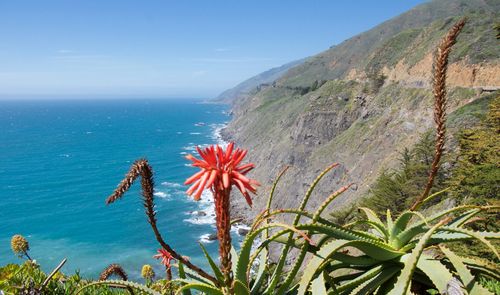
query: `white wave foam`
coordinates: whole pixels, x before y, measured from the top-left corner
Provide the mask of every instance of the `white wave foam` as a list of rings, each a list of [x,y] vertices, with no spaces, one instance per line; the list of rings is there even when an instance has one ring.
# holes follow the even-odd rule
[[[215,224],[215,207],[212,194],[209,190],[205,190],[202,194],[201,198],[198,202],[198,210],[191,212],[186,213],[191,216],[183,221],[193,224]]]
[[[193,135],[201,135],[201,133],[199,132],[191,132],[188,134]]]
[[[171,196],[168,193],[160,191],[156,191],[158,192],[154,192],[154,195],[160,198],[166,199],[170,199]]]
[[[172,188],[181,188],[182,186],[181,184],[177,183],[176,183],[165,181],[166,182],[162,182],[161,185],[166,186]]]
[[[200,236],[199,241],[200,242],[205,244],[212,243],[216,240],[211,240],[210,238],[211,234],[204,234]]]

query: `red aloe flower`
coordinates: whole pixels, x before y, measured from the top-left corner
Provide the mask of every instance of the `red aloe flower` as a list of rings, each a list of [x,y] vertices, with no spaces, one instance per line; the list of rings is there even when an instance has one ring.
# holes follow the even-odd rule
[[[171,265],[171,260],[175,258],[166,250],[164,249],[159,249],[158,252],[159,254],[154,255],[153,258],[160,259],[161,259],[161,263],[168,269],[170,269]]]
[[[249,192],[255,193],[258,182],[245,176],[250,171],[254,168],[254,163],[240,164],[248,152],[238,148],[233,150],[234,146],[234,142],[230,142],[225,152],[219,145],[208,147],[204,149],[196,148],[202,159],[198,159],[189,154],[185,158],[193,162],[192,166],[200,168],[201,170],[186,180],[184,184],[192,186],[185,192],[189,195],[193,195],[195,200],[199,200],[204,189],[210,188],[214,191],[220,191],[229,189],[234,184],[243,195],[250,206],[253,204]]]
[[[232,286],[231,256],[230,252],[231,248],[230,223],[230,192],[233,185],[241,192],[250,206],[253,204],[249,192],[255,193],[258,182],[245,176],[250,171],[254,168],[254,164],[250,163],[246,164],[240,164],[246,155],[248,151],[240,149],[234,149],[234,143],[230,142],[225,151],[218,145],[208,147],[204,149],[196,148],[202,159],[198,159],[191,155],[187,155],[186,158],[193,162],[192,166],[200,168],[200,171],[186,180],[184,184],[192,186],[187,190],[187,195],[193,195],[195,200],[199,200],[204,189],[210,188],[215,200],[217,235],[219,242],[219,253],[221,264],[221,268],[224,275],[226,286]]]

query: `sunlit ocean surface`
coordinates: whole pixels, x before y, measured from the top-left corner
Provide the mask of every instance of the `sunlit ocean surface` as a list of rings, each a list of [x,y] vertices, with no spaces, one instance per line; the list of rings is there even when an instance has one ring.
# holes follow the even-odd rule
[[[163,272],[158,262],[152,258],[159,247],[147,222],[141,202],[139,180],[123,199],[107,207],[104,202],[137,158],[147,158],[155,171],[157,216],[159,227],[165,239],[179,252],[201,265],[205,263],[198,244],[201,236],[214,232],[214,227],[206,219],[188,213],[202,209],[211,214],[207,204],[193,202],[182,192],[186,189],[181,183],[195,171],[182,156],[186,153],[192,153],[195,145],[211,144],[217,141],[216,133],[230,118],[225,114],[226,106],[201,103],[197,100],[180,99],[176,100],[158,100],[0,101],[0,265],[21,261],[10,250],[10,237],[20,233],[29,239],[31,249],[30,254],[48,272],[64,258],[69,259],[62,271],[70,273],[78,269],[86,277],[96,277],[100,271],[110,263],[120,263],[132,278],[138,278],[142,264],[152,264],[159,275]],[[217,243],[206,243],[210,253],[216,254]]]

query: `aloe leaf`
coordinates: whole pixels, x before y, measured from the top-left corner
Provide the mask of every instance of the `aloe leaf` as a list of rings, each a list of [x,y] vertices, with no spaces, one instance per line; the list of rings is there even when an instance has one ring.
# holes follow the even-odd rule
[[[235,273],[236,273],[237,269],[237,266],[239,262],[239,257],[238,253],[234,247],[232,245],[231,247],[230,254],[231,254],[232,272]]]
[[[287,243],[283,248],[280,255],[278,262],[272,276],[268,287],[264,293],[268,294],[272,293],[275,294],[275,290],[276,286],[281,278],[281,276],[288,252],[289,252],[290,248]],[[300,204],[298,210],[300,211],[304,210],[307,204],[312,193],[321,179],[331,170],[339,165],[336,163],[329,166],[319,174],[310,186]],[[300,219],[300,216],[296,216],[293,222],[293,226],[297,225]],[[304,255],[299,255],[299,259],[296,259],[296,262],[301,263]],[[293,278],[287,277],[285,281],[289,284]],[[290,242],[293,238],[293,234],[289,234],[288,238]],[[277,294],[281,294],[279,292],[283,292],[281,288],[279,289]]]
[[[388,209],[387,208],[386,214],[386,218],[387,230],[390,232],[392,232],[394,227],[394,223],[392,217],[391,211]]]
[[[307,253],[309,249],[309,243],[303,243],[298,258],[296,258],[295,262],[292,268],[288,274],[285,280],[278,290],[277,294],[284,294],[289,287],[298,272]],[[313,223],[316,223],[320,217],[320,216],[327,206],[352,185],[347,185],[336,191],[329,196],[319,207],[315,213],[312,220]],[[311,234],[310,230],[307,234]],[[378,237],[371,237],[375,239]]]
[[[451,222],[448,226],[451,227],[459,227],[463,225],[473,217],[475,216],[483,210],[480,209],[473,209],[461,215]]]
[[[343,262],[341,263],[347,264],[353,267],[360,266],[366,267],[374,265],[381,262],[379,260],[372,258],[368,256],[354,256],[348,255],[340,252],[336,252],[338,253],[333,254],[331,258],[336,261]]]
[[[487,237],[491,239],[500,239],[500,233],[478,232],[462,228],[443,227],[441,230],[458,233],[471,236],[481,242],[485,245],[496,255],[497,259],[500,259],[500,257],[497,250],[486,238]]]
[[[447,215],[448,215],[457,211],[479,208],[483,208],[483,207],[472,205],[463,205],[461,206],[457,206],[446,210],[440,211],[436,213],[431,216],[426,218],[426,222],[424,222],[416,223],[415,226],[422,226],[426,224],[440,219]]]
[[[299,283],[298,295],[305,295],[309,287],[310,282],[313,280],[321,266],[330,256],[340,249],[349,245],[354,241],[342,240],[334,240],[324,245],[318,252],[316,256],[312,257],[305,269]]]
[[[359,210],[363,211],[369,221],[373,222],[380,225],[381,227],[385,228],[385,226],[383,222],[382,222],[374,211],[369,208],[364,207],[360,207]]]
[[[391,295],[395,295],[406,294],[408,291],[412,276],[413,273],[417,265],[419,259],[425,248],[427,242],[437,229],[445,224],[448,220],[444,219],[439,222],[423,235],[418,243],[411,253],[407,260],[404,263],[404,267],[399,276],[394,287],[388,294]]]
[[[268,251],[269,250],[265,249],[260,253],[259,266],[256,275],[254,283],[251,289],[251,294],[254,295],[258,295],[265,278],[265,272],[267,265]]]
[[[449,190],[450,190],[450,188],[446,188],[442,190],[437,192],[430,195],[419,203],[414,209],[415,211],[419,209],[420,207],[436,197],[440,196],[440,195]]]
[[[307,230],[311,232],[321,233],[326,235],[332,238],[350,240],[368,240],[376,242],[380,242],[380,240],[372,235],[368,234],[358,231],[350,230],[339,226],[333,225],[326,225],[319,223],[314,224],[302,224],[295,227],[300,230]]]
[[[417,268],[421,270],[431,280],[433,284],[438,290],[438,291],[442,293],[446,291],[447,286],[448,282],[452,279],[452,275],[446,267],[437,259],[435,259],[426,255],[422,255],[420,259],[418,260],[417,264]]]
[[[223,275],[216,263],[213,260],[209,254],[204,246],[200,243],[200,246],[204,254],[218,281],[221,286],[224,286],[225,284],[224,276]]]
[[[289,168],[289,166],[286,166],[278,175],[274,182],[273,183],[267,202],[266,209],[260,214],[264,215],[265,213],[270,211],[271,206],[276,188],[281,178],[284,174]],[[256,227],[261,218],[255,218],[255,219],[251,227],[252,231]],[[263,238],[266,239],[268,235],[268,231],[266,230],[263,234]],[[266,224],[268,224],[267,219],[266,220]]]
[[[412,227],[408,228],[399,234],[398,237],[402,244],[405,244],[419,234],[427,231],[428,224],[454,212],[463,210],[472,209],[483,208],[478,206],[470,205],[462,205],[464,206],[459,206],[448,209],[437,213],[423,220],[412,225]]]
[[[278,175],[272,186],[268,200],[266,207],[267,210],[270,210],[272,202],[274,196],[275,190],[281,178],[289,168],[289,166],[286,166]]]
[[[238,280],[234,280],[233,284],[234,294],[241,295],[250,295],[250,291],[248,288],[248,287]]]
[[[104,281],[95,281],[88,284],[82,287],[75,291],[74,295],[76,295],[80,293],[86,289],[90,287],[102,285],[113,287],[126,288],[128,287],[139,290],[147,294],[152,295],[160,295],[162,294],[144,285],[138,283],[130,282],[132,281],[114,280],[106,280]]]
[[[176,294],[181,294],[186,290],[197,290],[203,292],[204,294],[217,295],[225,295],[219,289],[211,285],[209,285],[201,283],[188,283],[177,290]]]
[[[321,215],[323,211],[327,208],[330,203],[332,202],[339,196],[347,190],[353,185],[351,184],[344,186],[339,189],[330,195],[318,208],[315,213],[313,217],[313,222],[316,222]]]
[[[325,282],[324,277],[323,275],[319,275],[316,279],[312,281],[311,286],[312,295],[327,295],[327,291],[325,287]]]
[[[346,232],[346,230],[341,228],[334,228],[317,224],[313,225],[307,224],[297,226],[297,229],[302,230],[308,230],[318,232],[332,236],[341,240],[350,240],[354,243],[355,247],[362,251],[369,256],[378,260],[388,260],[393,259],[400,256],[404,254],[404,252],[399,251],[393,248],[389,245],[362,235],[361,236],[353,235],[350,233]]]
[[[389,267],[385,268],[376,276],[355,288],[350,294],[353,295],[367,295],[372,294],[382,285],[394,276],[396,273],[400,271],[400,267]]]
[[[337,287],[338,292],[346,291],[350,290],[358,286],[363,284],[376,276],[382,271],[383,267],[382,265],[375,267],[365,272],[360,275],[358,275],[353,279]]]
[[[425,222],[425,218],[421,213],[412,211],[406,211],[402,213],[401,214],[395,221],[393,231],[391,232],[391,236],[395,236],[397,235],[404,230],[407,226],[412,217],[415,216],[419,217],[421,220]]]
[[[470,295],[491,294],[489,291],[482,287],[479,283],[470,272],[462,261],[460,257],[445,247],[439,246],[440,249],[450,261],[457,272],[464,286],[467,290]]]
[[[378,246],[371,241],[363,241],[333,240],[323,246],[311,259],[307,265],[300,280],[298,294],[304,294],[307,292],[310,282],[314,279],[318,272],[322,270],[325,266],[325,263],[329,261],[337,252],[339,250],[345,247],[349,246],[357,248],[365,252],[369,252],[378,259],[387,255],[384,249],[379,248]],[[397,255],[391,254],[393,258],[402,255],[397,251]]]
[[[483,273],[495,279],[500,281],[500,272],[498,264],[495,264],[490,262],[486,260],[475,257],[461,257],[462,261],[470,268]]]
[[[367,220],[359,220],[361,221],[356,221],[350,224],[349,223],[349,227],[343,227],[346,228],[350,228],[360,224],[364,224],[369,226],[373,228],[378,236],[384,240],[384,241],[388,241],[389,237],[389,234],[384,226],[379,224],[378,223]]]
[[[178,264],[178,268],[179,278],[184,279],[186,279],[186,275],[184,267],[182,263],[180,261]],[[189,289],[182,291],[182,294],[185,295],[191,295],[191,293]]]
[[[201,283],[202,283],[210,285],[214,285],[214,283],[200,276],[199,274],[192,270],[188,268],[184,268],[184,271],[186,276],[195,280]]]
[[[409,222],[413,216],[417,216],[425,223],[425,217],[421,213],[413,211],[405,211],[395,221],[391,231],[389,241],[390,245],[398,249],[404,246],[412,238],[402,235],[400,238],[400,233],[404,232]],[[411,234],[413,232],[408,232]]]
[[[282,227],[286,228],[290,230],[297,230],[290,226],[285,224],[275,223],[271,223],[257,229],[252,232],[248,233],[243,242],[240,249],[239,256],[231,255],[237,257],[236,263],[233,263],[235,278],[241,282],[246,285],[248,284],[247,273],[247,268],[250,262],[250,256],[252,248],[253,243],[257,236],[263,231],[271,228],[278,227]]]

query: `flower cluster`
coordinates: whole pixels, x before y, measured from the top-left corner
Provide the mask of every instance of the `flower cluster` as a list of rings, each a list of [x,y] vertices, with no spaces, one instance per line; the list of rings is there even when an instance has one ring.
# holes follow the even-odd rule
[[[147,264],[142,266],[141,275],[144,279],[150,280],[154,278],[155,274],[155,273],[151,265]]]
[[[195,200],[199,200],[204,189],[210,188],[214,191],[218,191],[230,189],[231,185],[235,185],[245,198],[250,207],[252,203],[249,192],[255,193],[258,182],[245,176],[250,171],[254,168],[254,163],[240,164],[248,152],[239,148],[234,149],[234,143],[230,142],[225,151],[218,145],[201,149],[197,147],[197,150],[202,159],[198,159],[189,154],[185,158],[193,162],[192,166],[200,168],[201,170],[186,180],[184,185],[191,185],[186,193],[193,196]]]
[[[171,265],[171,260],[175,259],[174,258],[167,250],[163,249],[159,249],[158,252],[158,254],[154,255],[153,258],[160,259],[161,259],[161,263],[168,269],[170,269]]]
[[[14,253],[21,256],[27,253],[28,250],[29,252],[29,244],[28,242],[23,236],[19,235],[14,235],[11,240],[11,247]]]

